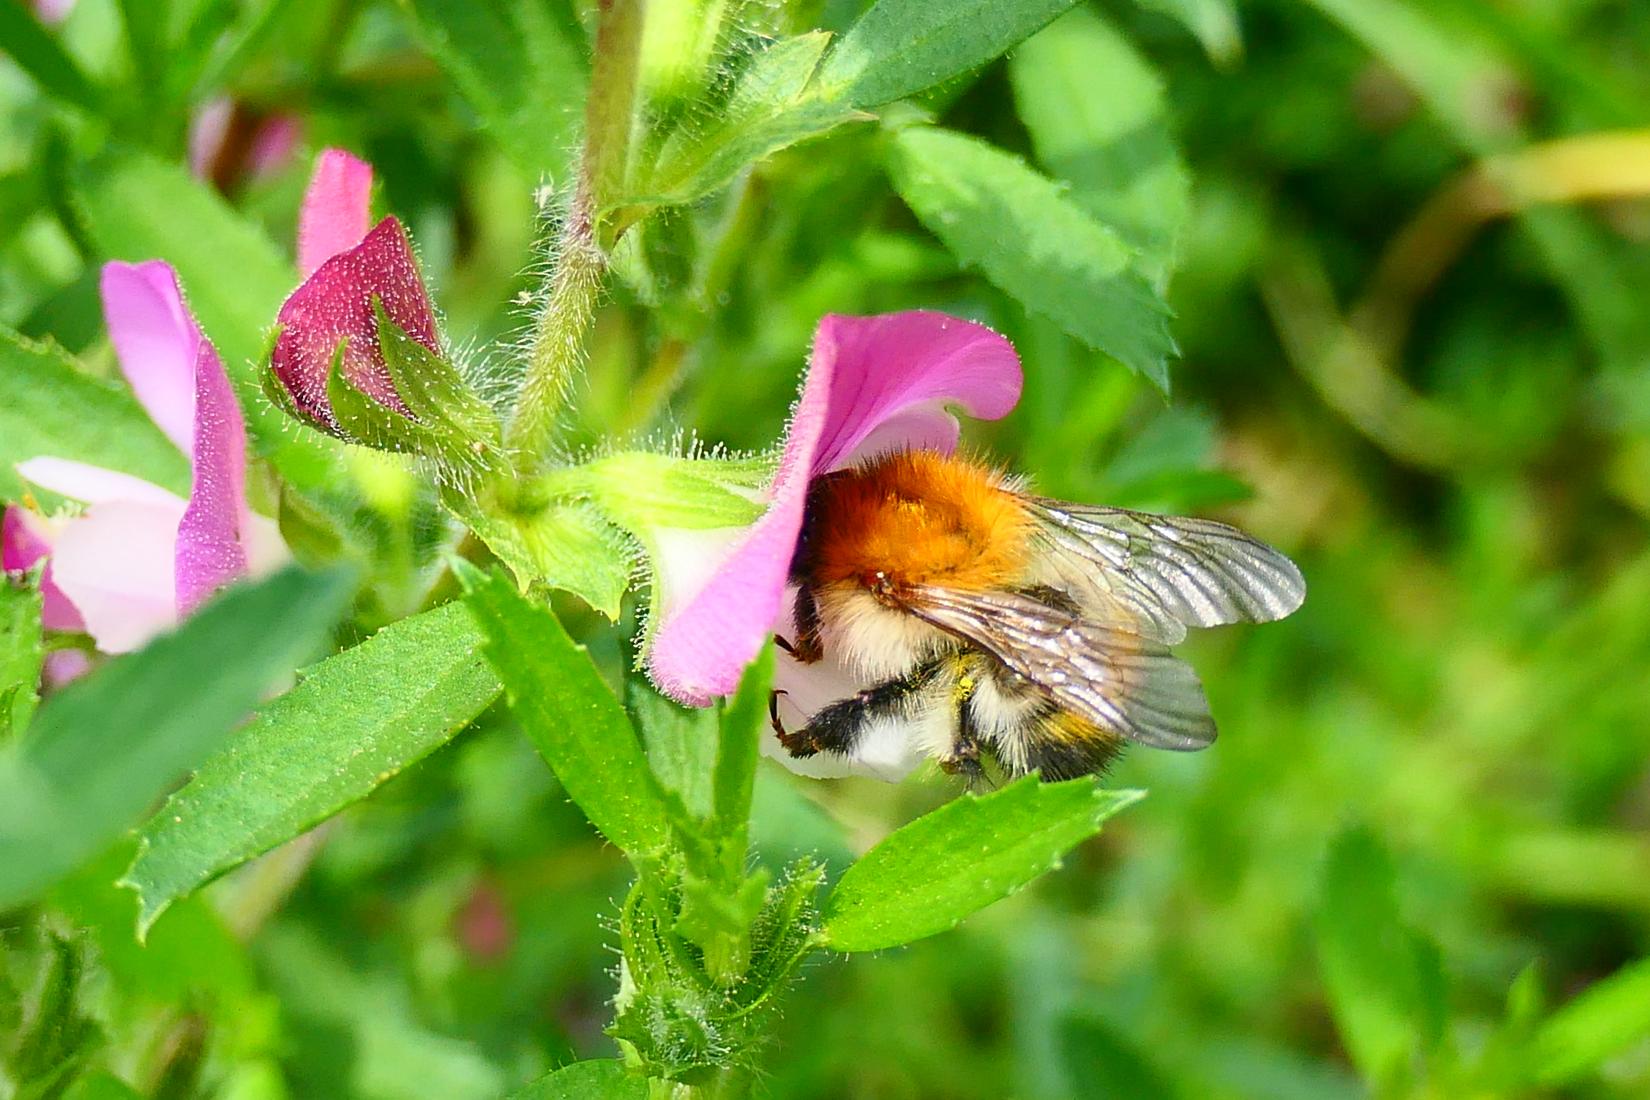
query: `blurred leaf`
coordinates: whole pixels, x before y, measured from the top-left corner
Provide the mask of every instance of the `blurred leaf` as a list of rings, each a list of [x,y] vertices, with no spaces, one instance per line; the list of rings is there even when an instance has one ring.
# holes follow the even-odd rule
[[[1235,0],[1139,0],[1142,7],[1161,12],[1181,22],[1197,39],[1212,61],[1223,67],[1230,67],[1240,60],[1243,48],[1240,22]]]
[[[363,643],[309,668],[294,688],[262,709],[141,828],[141,848],[121,883],[137,891],[141,900],[138,928],[144,934],[168,905],[217,875],[300,834],[360,799],[446,742],[496,700],[501,688],[481,652],[482,636],[462,603],[452,603],[389,625]]]
[[[10,741],[26,729],[39,701],[38,691],[44,655],[40,620],[42,599],[37,580],[27,578],[24,584],[15,584],[0,574],[0,744]]]
[[[568,1065],[509,1095],[508,1100],[648,1100],[650,1093],[647,1079],[626,1069],[622,1061],[614,1060],[589,1060]]]
[[[207,755],[273,685],[320,645],[352,595],[353,582],[346,573],[308,574],[291,568],[259,583],[235,587],[211,602],[175,631],[73,683],[42,707],[26,737],[0,751],[0,910],[31,897],[89,857],[131,823],[183,773]]]
[[[1010,49],[1072,6],[1075,0],[879,0],[849,28],[825,60],[818,79],[825,96],[858,107],[873,107],[909,96],[989,62]]]
[[[715,708],[686,708],[654,691],[641,677],[626,682],[626,694],[629,712],[641,734],[650,766],[663,787],[678,796],[689,813],[700,819],[709,819],[713,810],[713,776],[718,745],[718,716]]]
[[[89,950],[83,942],[47,932],[43,974],[29,983],[35,989],[31,1005],[25,1005],[14,1024],[22,1024],[14,1033],[0,1035],[0,1053],[7,1055],[3,1067],[14,1100],[51,1100],[62,1095],[104,1038],[83,1001],[82,991],[85,982]]]
[[[46,92],[70,104],[95,114],[104,110],[103,95],[91,82],[79,66],[45,28],[27,0],[0,0],[0,50]]]
[[[18,462],[45,455],[86,462],[142,477],[182,495],[189,490],[189,461],[152,422],[127,387],[92,377],[59,347],[48,342],[35,343],[0,326],[0,498],[19,500],[25,486],[13,469]]]
[[[283,414],[260,399],[259,375],[266,335],[285,297],[298,285],[296,270],[258,226],[227,205],[224,199],[181,167],[143,153],[110,154],[80,171],[78,181],[78,208],[97,247],[105,258],[135,261],[162,258],[176,269],[184,294],[203,331],[216,346],[235,385],[258,452],[271,456],[286,477],[306,487],[326,483],[332,471],[338,450],[333,440],[314,432],[294,433]]]
[[[1022,160],[972,137],[934,127],[912,127],[898,133],[892,145],[891,173],[895,187],[927,227],[967,266],[979,268],[987,278],[1030,309],[1050,317],[1067,332],[1168,389],[1167,357],[1177,351],[1168,330],[1169,309],[1139,270],[1137,254],[1112,231],[1081,210],[1058,185],[1030,169]]]
[[[1142,267],[1159,286],[1165,283],[1172,265],[1175,241],[1189,210],[1190,177],[1170,133],[1161,79],[1148,62],[1112,26],[1086,8],[1070,12],[1022,44],[1008,62],[1018,110],[1032,138],[1039,162],[1052,174],[1073,184],[1072,199],[1142,253]]]
[[[546,3],[512,3],[507,0],[402,0],[428,49],[480,118],[484,128],[530,180],[559,179],[565,174],[578,129],[587,78],[583,44],[571,40]]]
[[[63,1100],[142,1100],[142,1096],[120,1079],[106,1072],[98,1071],[79,1078],[63,1095]]]
[[[549,608],[526,600],[496,571],[484,574],[466,567],[463,575],[469,605],[485,637],[485,652],[502,682],[517,719],[571,797],[608,840],[636,859],[664,852],[670,845],[670,822],[666,804],[624,710],[583,649],[573,642]]]
[[[402,1100],[409,1097],[439,1097],[443,1100],[494,1100],[503,1092],[504,1074],[476,1042],[437,1031],[420,1020],[406,988],[395,976],[346,956],[324,936],[301,926],[276,924],[258,937],[261,956],[281,999],[283,1013],[320,1027],[333,1056],[348,1058],[343,1080],[327,1080],[320,1094],[346,1096],[363,1100]],[[310,1052],[300,1049],[295,1060]]]
[[[1377,1090],[1402,1087],[1420,1058],[1432,1052],[1441,1038],[1447,1011],[1436,949],[1403,923],[1394,894],[1394,873],[1386,851],[1370,831],[1354,828],[1346,831],[1332,844],[1324,872],[1322,901],[1317,920],[1318,948],[1323,977],[1344,1043],[1364,1078]]]
[[[125,996],[164,1006],[194,1002],[227,1014],[245,1006],[258,988],[251,961],[216,909],[204,898],[189,898],[173,906],[140,942],[137,935],[138,897],[114,881],[131,862],[138,843],[134,837],[111,848],[53,889],[48,904],[70,916],[96,942],[100,966],[107,970]]]
[[[1536,1030],[1529,1058],[1537,1081],[1548,1087],[1570,1083],[1596,1070],[1604,1061],[1632,1045],[1650,1040],[1650,960],[1642,959],[1593,984],[1557,1010]]]
[[[1090,778],[1050,784],[1030,775],[986,796],[963,795],[887,836],[844,873],[829,898],[824,932],[826,945],[840,952],[873,951],[895,946],[949,930],[970,914],[1013,893],[1056,865],[1067,851],[1099,831],[1103,821],[1144,796],[1140,791],[1106,791]]]
[[[1059,1027],[1059,1046],[1073,1100],[1107,1100],[1126,1097],[1130,1100],[1169,1100],[1180,1095],[1162,1069],[1150,1061],[1144,1052],[1101,1020],[1081,1016],[1068,1018]]]

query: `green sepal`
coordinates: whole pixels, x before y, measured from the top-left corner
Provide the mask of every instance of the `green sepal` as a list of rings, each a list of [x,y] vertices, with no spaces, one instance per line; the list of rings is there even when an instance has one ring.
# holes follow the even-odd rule
[[[671,528],[695,530],[745,526],[757,520],[766,506],[734,487],[751,492],[765,480],[768,466],[760,461],[699,459],[649,452],[622,452],[551,472],[541,477],[536,490],[549,499],[570,498],[586,500],[645,543],[654,529]]]
[[[698,887],[666,866],[645,866],[621,913],[620,928],[625,977],[609,1032],[650,1076],[693,1084],[724,1070],[749,1070],[765,1042],[776,995],[785,987],[804,957],[819,946],[814,898],[823,881],[823,870],[809,860],[792,865],[778,883],[764,888],[756,907],[755,886],[742,887],[735,898],[724,892],[717,915],[707,913]],[[749,926],[742,965],[724,981],[707,972],[708,959],[690,945],[683,935],[702,920],[723,921],[737,917]]]
[[[638,552],[636,545],[592,506],[576,500],[555,501],[527,509],[509,507],[490,489],[478,495],[447,493],[446,506],[507,566],[521,591],[537,585],[569,592],[612,621],[618,620],[623,596],[635,574]]]
[[[396,392],[418,422],[449,432],[470,444],[472,451],[483,447],[490,457],[488,464],[493,465],[502,442],[502,428],[498,416],[450,363],[410,336],[388,317],[379,298],[374,296],[373,303],[379,341],[387,369]]]

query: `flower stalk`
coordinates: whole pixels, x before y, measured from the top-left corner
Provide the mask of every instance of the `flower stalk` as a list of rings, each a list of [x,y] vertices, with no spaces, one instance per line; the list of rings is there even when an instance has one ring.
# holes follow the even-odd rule
[[[507,444],[520,455],[524,468],[531,471],[549,441],[570,380],[577,372],[608,266],[607,249],[612,246],[601,219],[622,186],[628,162],[634,125],[646,0],[602,0],[586,112],[586,130],[575,192],[551,250],[554,268],[534,329],[523,386],[507,435]]]

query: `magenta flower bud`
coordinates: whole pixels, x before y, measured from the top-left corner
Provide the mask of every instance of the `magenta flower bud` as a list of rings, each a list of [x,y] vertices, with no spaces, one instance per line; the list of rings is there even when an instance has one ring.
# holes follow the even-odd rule
[[[399,221],[388,216],[369,232],[360,244],[329,259],[285,301],[278,315],[279,333],[271,357],[271,369],[300,412],[332,431],[339,429],[326,391],[333,357],[343,348],[341,372],[353,387],[385,406],[404,414],[409,412],[394,387],[381,345],[374,302],[380,303],[387,319],[434,354],[440,354],[435,317],[408,238]]]

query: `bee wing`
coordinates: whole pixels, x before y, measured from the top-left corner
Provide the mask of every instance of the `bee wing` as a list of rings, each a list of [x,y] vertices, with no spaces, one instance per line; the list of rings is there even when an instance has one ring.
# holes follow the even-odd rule
[[[921,585],[902,588],[893,597],[904,611],[992,655],[1012,672],[1035,684],[1058,706],[1126,739],[1155,747],[1183,751],[1201,749],[1215,740],[1216,731],[1200,681],[1190,666],[1172,656],[1163,644],[1134,632],[1097,623],[1014,592],[967,592]]]
[[[1089,598],[1102,618],[1117,614],[1157,640],[1172,644],[1183,639],[1187,627],[1206,627],[1241,621],[1262,622],[1283,618],[1298,608],[1305,598],[1305,582],[1298,568],[1282,553],[1226,524],[1198,518],[1165,516],[1032,498],[1027,502],[1036,518],[1045,568],[1057,586]]]

